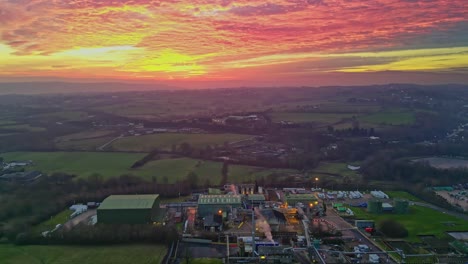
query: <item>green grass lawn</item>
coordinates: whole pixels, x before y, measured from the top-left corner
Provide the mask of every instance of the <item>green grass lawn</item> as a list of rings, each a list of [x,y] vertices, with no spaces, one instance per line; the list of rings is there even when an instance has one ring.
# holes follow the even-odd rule
[[[420,242],[418,235],[435,235],[440,238],[446,237],[446,231],[464,231],[468,230],[468,222],[432,209],[414,205],[415,206],[410,206],[410,213],[401,215],[395,214],[371,214],[366,211],[366,209],[358,208],[352,208],[353,211],[358,219],[375,220],[378,226],[378,222],[385,219],[392,219],[401,223],[408,229],[409,233],[407,240],[410,242]],[[449,222],[454,224],[454,227],[443,223]]]
[[[5,264],[73,264],[77,263],[108,264],[147,264],[160,263],[167,251],[166,247],[158,245],[124,245],[102,246],[41,246],[37,245],[31,246],[17,246],[6,244],[0,244],[0,263]]]
[[[34,232],[36,232],[40,233],[45,231],[49,231],[53,229],[59,224],[63,224],[69,220],[70,216],[73,212],[72,210],[66,209],[58,214],[54,216],[53,216],[48,220],[38,225],[33,228]]]
[[[356,116],[356,114],[344,113],[337,114],[335,113],[313,113],[291,112],[273,112],[269,114],[274,122],[284,121],[288,121],[298,123],[309,123],[314,122],[327,124],[328,123],[335,123],[341,121],[342,119],[349,118]]]
[[[134,162],[142,158],[146,154],[135,153],[95,152],[12,152],[0,154],[6,161],[21,160],[32,160],[34,164],[26,168],[29,170],[38,170],[50,174],[57,172],[62,172],[76,175],[80,177],[85,178],[96,173],[106,178],[119,176],[125,174],[129,174],[141,177],[150,180],[154,177],[161,183],[165,177],[169,183],[173,183],[179,180],[184,180],[191,170],[198,175],[198,180],[201,185],[205,184],[208,179],[211,184],[219,184],[221,180],[221,176],[222,162],[208,161],[186,158],[162,159],[149,162],[142,167],[135,169],[130,168]],[[298,172],[294,170],[273,169],[258,167],[239,165],[229,165],[228,178],[229,182],[239,182],[252,181],[256,178],[274,173],[280,173],[284,174]]]
[[[355,171],[353,171],[348,168],[347,167],[348,164],[344,163],[320,163],[318,167],[314,170],[316,172],[320,172],[336,174],[343,176],[353,177],[357,177],[360,175]]]
[[[363,116],[359,117],[358,119],[360,122],[378,125],[382,124],[387,125],[407,125],[415,123],[415,116],[413,112],[406,111],[402,110],[397,110],[395,111],[384,111]]]
[[[156,148],[170,150],[173,144],[178,145],[185,142],[190,144],[193,147],[202,148],[208,145],[214,146],[215,145],[222,145],[226,142],[233,142],[253,137],[251,135],[233,134],[194,134],[172,133],[166,133],[162,134],[157,134],[137,136],[122,138],[112,143],[109,147],[109,149],[120,151],[149,152]]]

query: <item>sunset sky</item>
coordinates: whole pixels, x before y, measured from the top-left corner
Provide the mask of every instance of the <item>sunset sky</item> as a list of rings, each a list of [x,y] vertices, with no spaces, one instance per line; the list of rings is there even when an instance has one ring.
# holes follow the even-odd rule
[[[218,0],[168,1],[140,0],[0,0],[0,81],[101,80],[150,81],[186,86],[222,87],[240,85],[290,85],[366,84],[396,82],[435,83],[468,83],[468,0],[462,0]]]

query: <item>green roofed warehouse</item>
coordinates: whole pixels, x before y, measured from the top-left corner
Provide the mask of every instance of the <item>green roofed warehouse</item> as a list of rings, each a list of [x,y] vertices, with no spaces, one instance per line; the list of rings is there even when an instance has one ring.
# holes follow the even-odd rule
[[[217,214],[221,213],[225,218],[232,208],[237,208],[241,207],[242,203],[240,195],[201,195],[198,200],[198,213],[199,217],[205,217],[209,215]]]
[[[156,222],[161,218],[161,215],[159,205],[159,197],[158,193],[153,195],[112,195],[106,198],[97,209],[97,215],[98,223],[119,224],[142,224]]]

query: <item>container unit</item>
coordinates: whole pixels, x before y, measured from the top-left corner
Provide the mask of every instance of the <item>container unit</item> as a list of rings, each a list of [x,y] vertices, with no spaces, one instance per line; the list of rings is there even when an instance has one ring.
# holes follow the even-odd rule
[[[394,212],[398,214],[407,214],[409,211],[409,204],[408,200],[398,199],[397,198],[394,202]]]
[[[369,200],[367,209],[369,213],[372,213],[377,214],[382,213],[383,210],[382,205],[382,201],[375,199],[371,200]]]

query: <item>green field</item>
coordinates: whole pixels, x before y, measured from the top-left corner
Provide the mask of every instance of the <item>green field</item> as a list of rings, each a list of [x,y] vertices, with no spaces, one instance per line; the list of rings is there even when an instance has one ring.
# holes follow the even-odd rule
[[[94,174],[98,174],[105,178],[113,177],[128,174],[138,176],[150,180],[155,176],[159,183],[166,177],[169,183],[173,183],[185,179],[190,172],[194,172],[199,176],[198,180],[201,185],[205,184],[207,179],[213,184],[219,184],[221,180],[221,176],[222,162],[206,161],[188,158],[161,159],[149,162],[142,167],[135,169],[130,168],[134,162],[142,158],[146,154],[135,153],[96,152],[13,152],[1,154],[6,161],[21,160],[32,160],[34,164],[26,168],[29,170],[38,170],[50,174],[57,172],[62,172],[76,175],[83,178],[87,177]],[[251,181],[256,178],[274,173],[280,173],[285,174],[298,172],[294,170],[274,169],[240,165],[229,165],[228,176],[228,180],[232,182],[240,182]]]
[[[422,200],[404,191],[385,191],[386,194],[392,199],[398,198],[405,199],[410,201],[419,202],[423,202]]]
[[[150,179],[154,176],[160,181],[165,177],[167,177],[169,183],[173,183],[185,179],[190,172],[193,172],[197,174],[199,183],[203,185],[208,180],[210,184],[220,184],[222,176],[221,177],[222,162],[207,161],[185,158],[178,158],[176,159],[166,159],[151,161],[141,168],[133,170],[134,174]],[[240,165],[229,165],[228,174],[228,178],[229,182],[241,183],[242,182],[252,181],[259,177],[268,175],[274,173],[294,173],[294,170],[270,169],[266,168]]]
[[[0,120],[0,126],[13,125],[17,124],[17,122],[12,120]]]
[[[313,171],[320,173],[320,172],[325,173],[337,174],[338,175],[352,177],[359,177],[359,176],[358,172],[350,170],[347,166],[349,164],[343,163],[320,163],[319,166]]]
[[[6,244],[0,244],[0,263],[5,264],[69,264],[84,263],[103,264],[147,264],[160,263],[165,255],[167,250],[164,246],[156,245],[124,245],[102,246],[36,246],[17,246]]]
[[[19,132],[38,132],[45,131],[46,129],[42,127],[38,127],[32,126],[28,124],[13,124],[9,125],[4,125],[0,126],[0,129],[5,130],[9,130]]]
[[[443,213],[432,209],[414,205],[415,206],[410,206],[410,213],[401,215],[395,214],[371,214],[366,211],[366,209],[358,208],[352,208],[353,211],[358,219],[373,220],[377,223],[382,220],[387,219],[392,219],[397,221],[404,225],[408,229],[409,233],[407,240],[410,242],[420,242],[418,235],[434,235],[440,238],[447,236],[445,232],[448,231],[464,231],[468,230],[468,222],[464,220]],[[447,225],[448,222],[454,225]]]
[[[103,137],[108,135],[114,133],[114,131],[108,130],[87,130],[89,131],[85,131],[71,134],[64,136],[59,137],[55,139],[56,142],[69,141],[77,140],[90,139]]]
[[[42,120],[57,121],[79,121],[84,120],[88,118],[88,113],[80,111],[60,111],[56,112],[36,115],[35,114],[34,118]]]
[[[32,160],[34,164],[28,167],[31,170],[38,170],[46,173],[63,172],[77,175],[81,177],[86,177],[96,173],[104,177],[108,177],[119,176],[130,172],[131,165],[136,161],[142,158],[146,154],[130,153],[111,153],[89,152],[12,152],[10,153],[4,153],[0,155],[7,161],[20,160]]]
[[[335,123],[348,118],[352,118],[355,114],[344,113],[340,114],[332,113],[315,113],[293,112],[273,112],[269,114],[273,121],[274,122],[286,121],[298,123],[311,123],[313,122],[318,123],[322,123],[326,124]]]
[[[38,225],[33,228],[34,231],[37,232],[49,231],[53,229],[59,224],[63,224],[69,220],[70,216],[73,212],[73,211],[67,209],[63,211],[54,216],[53,216],[48,220]]]
[[[101,137],[97,138],[92,138],[76,140],[61,141],[55,142],[56,149],[57,148],[61,150],[69,150],[90,151],[94,151],[99,147],[105,144],[115,138],[116,137]]]
[[[127,137],[118,140],[112,143],[109,147],[110,149],[120,151],[145,152],[149,152],[156,148],[161,149],[171,149],[172,145],[179,145],[184,142],[189,143],[192,147],[201,148],[211,144],[211,146],[218,145],[222,145],[226,142],[233,142],[251,138],[251,135],[233,134],[194,134],[172,133],[165,133],[163,134],[156,134],[139,136]]]
[[[311,110],[316,113],[322,113],[337,114],[344,113],[348,114],[351,113],[358,114],[376,112],[382,108],[379,105],[370,103],[358,103],[338,102],[334,102],[319,100],[314,100],[310,101],[301,101],[284,103],[280,103],[272,107],[275,111],[280,112],[297,111],[304,108],[309,109],[314,106],[318,108]]]
[[[415,123],[415,116],[413,112],[406,111],[400,110],[402,111],[386,111],[370,114],[371,115],[362,116],[358,118],[360,122],[372,124],[377,125],[407,125]]]

